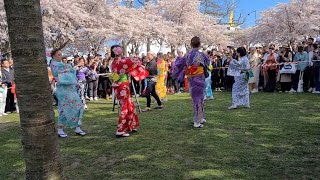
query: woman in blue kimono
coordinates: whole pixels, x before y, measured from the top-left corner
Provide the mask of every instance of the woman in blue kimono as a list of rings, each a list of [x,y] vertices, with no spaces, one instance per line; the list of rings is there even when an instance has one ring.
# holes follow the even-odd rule
[[[204,99],[207,100],[214,100],[212,88],[211,83],[212,85],[212,76],[211,72],[213,69],[212,65],[211,64],[212,63],[210,60],[210,64],[209,66],[207,70],[208,74],[208,76],[205,80],[206,86],[205,92],[205,96]]]
[[[56,93],[58,101],[58,110],[59,114],[58,127],[58,136],[62,138],[66,138],[67,136],[63,129],[66,127],[75,128],[75,133],[78,135],[84,136],[86,133],[82,131],[80,127],[84,110],[84,105],[79,95],[77,86],[78,84],[76,74],[76,70],[69,64],[64,64],[62,61],[62,52],[59,50],[53,50],[51,54],[52,60],[50,65],[52,73],[57,84],[56,89]]]
[[[249,90],[248,79],[249,79],[248,75],[250,68],[249,61],[247,55],[246,49],[243,47],[239,47],[236,52],[237,52],[238,60],[233,59],[230,63],[232,67],[233,65],[239,73],[239,75],[233,77],[235,81],[232,88],[232,105],[228,108],[231,109],[237,109],[239,105],[240,106],[244,106],[248,108],[250,108],[249,94]]]

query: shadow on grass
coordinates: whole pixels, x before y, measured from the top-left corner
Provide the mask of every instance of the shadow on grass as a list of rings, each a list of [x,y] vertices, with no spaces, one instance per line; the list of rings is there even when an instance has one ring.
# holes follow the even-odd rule
[[[114,135],[118,119],[117,112],[112,112],[112,103],[104,101],[89,103],[89,110],[85,112],[83,127],[89,134],[84,137],[75,136],[72,130],[68,130],[69,138],[59,140],[65,173],[67,179],[205,179],[315,179],[319,176],[320,144],[319,137],[320,133],[319,120],[319,97],[307,95],[299,96],[284,94],[274,94],[262,93],[251,97],[251,109],[239,109],[231,111],[227,110],[231,100],[231,93],[219,93],[214,101],[206,101],[206,116],[207,122],[204,129],[193,129],[193,110],[189,95],[183,94],[179,96],[170,96],[169,101],[164,103],[165,107],[163,110],[139,114],[141,125],[140,131],[127,138],[117,139]],[[1,149],[5,149],[0,155],[5,158],[1,165],[6,165],[5,171],[1,170],[1,177],[12,177],[15,172],[19,178],[23,177],[23,164],[21,156],[21,149],[19,137],[19,128],[11,128],[1,133]],[[145,99],[140,99],[142,106],[145,105]],[[16,169],[13,165],[19,166]]]

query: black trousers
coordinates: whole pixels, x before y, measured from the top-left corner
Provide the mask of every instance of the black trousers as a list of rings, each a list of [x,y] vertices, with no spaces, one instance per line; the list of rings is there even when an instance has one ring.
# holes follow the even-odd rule
[[[158,106],[161,106],[162,104],[159,97],[156,92],[155,88],[156,82],[149,80],[148,81],[146,92],[147,104],[148,109],[149,108],[151,107],[151,96],[152,96],[156,99]]]
[[[313,69],[313,73],[314,77],[313,75],[314,81],[314,88],[316,88],[316,91],[320,91],[320,66],[314,66]]]
[[[308,66],[305,70],[304,73],[304,78],[303,76],[304,84],[304,90],[308,90],[308,87],[313,88],[314,88],[314,77],[313,79],[314,74],[313,67]]]
[[[268,80],[266,86],[264,87],[264,91],[267,92],[274,92],[276,88],[276,80],[277,72],[274,70],[270,70],[270,69],[267,71],[268,75]]]
[[[232,86],[234,82],[234,78],[235,77],[226,75],[225,80],[225,90],[231,90],[232,88]]]
[[[131,95],[134,95],[134,92],[133,87],[134,87],[137,94],[139,95],[142,93],[140,91],[141,87],[140,89],[141,85],[140,82],[136,81],[133,77],[131,83],[133,84],[130,85],[130,89]]]
[[[14,95],[11,91],[11,89],[8,89],[7,94],[6,103],[5,112],[14,112],[16,110],[14,100]]]
[[[173,79],[174,87],[174,89],[175,93],[181,92],[180,91],[180,84],[177,79]]]
[[[289,91],[290,91],[291,87],[291,82],[280,82],[281,86],[281,90],[282,92]]]

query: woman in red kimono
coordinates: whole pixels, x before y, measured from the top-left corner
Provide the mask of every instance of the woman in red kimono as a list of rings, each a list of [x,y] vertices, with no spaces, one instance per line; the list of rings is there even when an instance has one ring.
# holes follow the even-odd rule
[[[135,106],[131,99],[129,75],[137,81],[141,81],[147,77],[149,73],[145,68],[141,66],[142,62],[138,60],[131,60],[127,58],[121,58],[122,53],[122,49],[120,45],[116,45],[111,47],[111,57],[115,59],[112,61],[111,67],[112,73],[111,78],[113,81],[113,86],[116,97],[119,102],[121,111],[120,113],[116,135],[116,136],[121,137],[128,137],[130,132],[136,132],[139,127],[139,119],[135,111]]]

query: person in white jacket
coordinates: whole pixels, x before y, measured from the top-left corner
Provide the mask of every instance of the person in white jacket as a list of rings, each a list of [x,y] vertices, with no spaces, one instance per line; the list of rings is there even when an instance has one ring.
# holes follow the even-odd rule
[[[5,113],[6,100],[7,96],[7,89],[6,85],[2,83],[2,74],[0,71],[0,116],[9,115]],[[1,68],[1,63],[0,65],[0,70]]]

